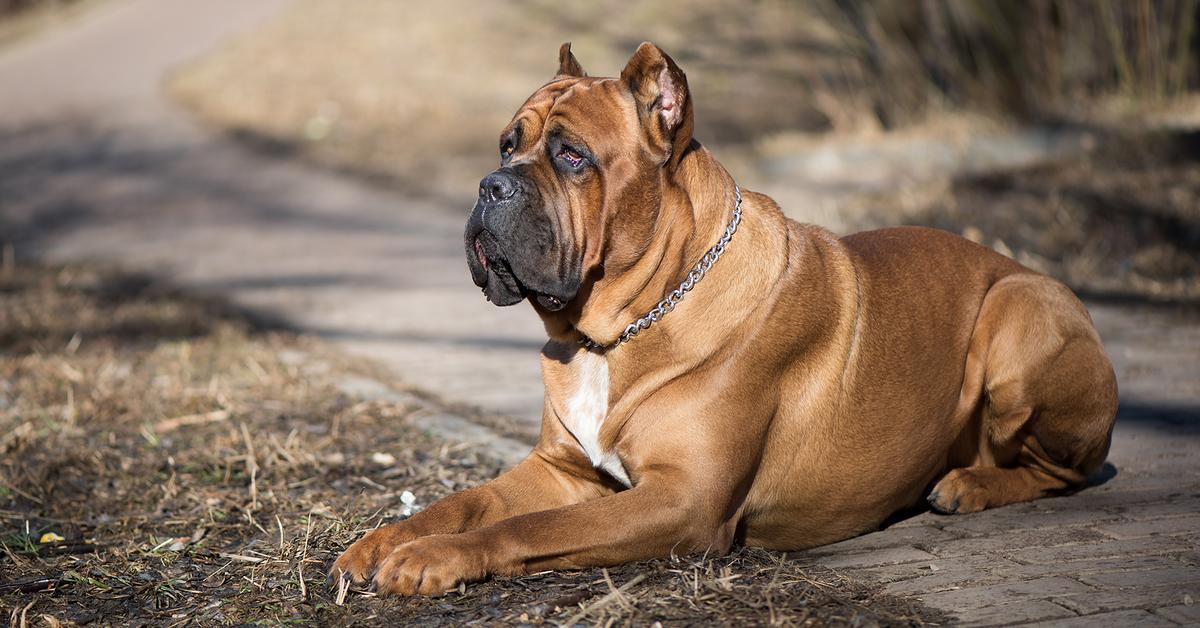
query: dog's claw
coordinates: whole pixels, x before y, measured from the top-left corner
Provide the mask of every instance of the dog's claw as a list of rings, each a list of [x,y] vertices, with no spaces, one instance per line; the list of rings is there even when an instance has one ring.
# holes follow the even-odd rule
[[[955,498],[948,506],[941,503],[941,493],[935,489],[929,493],[926,500],[934,511],[943,514],[956,514],[959,507],[959,499]]]

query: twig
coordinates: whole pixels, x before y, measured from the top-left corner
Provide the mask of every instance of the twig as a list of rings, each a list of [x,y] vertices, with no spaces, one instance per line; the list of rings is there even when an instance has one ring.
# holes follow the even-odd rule
[[[254,563],[261,563],[266,561],[267,559],[237,554],[223,553],[223,552],[218,555],[222,558],[228,559],[232,561]]]
[[[269,373],[251,356],[247,356],[244,361],[244,362],[251,372],[258,378],[261,383],[266,383],[270,381]]]
[[[602,572],[604,580],[609,587],[611,593],[616,595],[616,600],[627,610],[633,610],[632,606],[629,602],[624,594],[620,592],[614,584],[606,568],[602,568]]]
[[[181,427],[225,421],[229,418],[231,414],[228,410],[217,410],[211,412],[195,414],[185,415],[158,421],[154,426],[154,432],[160,434],[172,431]]]
[[[348,592],[351,585],[349,577],[343,574],[338,581],[338,591],[335,600],[335,604],[338,606],[343,606]]]
[[[58,577],[42,577],[7,583],[0,583],[0,593],[8,593],[12,592],[25,593],[31,593],[50,590],[60,584],[62,579]]]
[[[35,599],[28,604],[20,611],[19,622],[12,622],[20,627],[19,628],[28,628],[27,619],[27,611],[35,604],[37,600]],[[14,613],[15,616],[15,610]]]
[[[303,575],[303,564],[307,557],[307,552],[312,524],[312,516],[310,512],[307,518],[306,528],[306,532],[302,546],[300,558],[298,562],[298,579],[302,598],[307,599],[307,595],[306,586]]]
[[[601,608],[611,602],[634,585],[645,579],[646,575],[642,574],[635,577],[620,587],[613,590],[597,601],[589,605],[584,607],[577,613],[565,622],[565,625],[572,625],[595,610]]]
[[[387,487],[375,482],[364,476],[358,476],[354,479],[356,479],[363,484],[372,488],[379,490],[387,490]]]
[[[257,475],[258,467],[253,443],[247,427],[245,423],[241,422],[240,427],[247,450],[247,458],[246,462],[250,478],[250,482],[251,510],[257,510],[258,505],[257,502],[258,493],[257,486]]]

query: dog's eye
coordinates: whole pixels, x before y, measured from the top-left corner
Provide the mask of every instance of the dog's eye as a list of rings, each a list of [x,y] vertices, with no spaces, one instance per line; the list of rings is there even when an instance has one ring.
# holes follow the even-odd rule
[[[502,143],[500,150],[502,158],[506,158],[512,155],[515,149],[514,144],[510,141],[506,141]]]
[[[585,161],[584,157],[569,147],[563,146],[555,156],[568,164],[572,168],[577,168]]]

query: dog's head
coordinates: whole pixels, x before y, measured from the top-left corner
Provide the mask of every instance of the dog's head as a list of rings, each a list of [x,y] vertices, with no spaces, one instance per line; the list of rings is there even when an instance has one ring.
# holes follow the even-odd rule
[[[558,74],[525,102],[499,137],[500,167],[481,180],[478,200],[467,223],[465,237],[466,253],[473,280],[495,305],[513,305],[528,296],[542,314],[580,308],[589,283],[607,272],[617,272],[637,259],[654,230],[666,180],[692,141],[692,106],[685,75],[670,57],[650,42],[640,46],[618,78],[588,77],[566,43],[560,49]]]

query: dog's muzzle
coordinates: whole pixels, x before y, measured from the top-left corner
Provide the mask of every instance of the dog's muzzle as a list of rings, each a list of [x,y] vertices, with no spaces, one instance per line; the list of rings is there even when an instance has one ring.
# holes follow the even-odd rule
[[[551,221],[542,206],[540,195],[532,184],[506,167],[489,174],[480,182],[478,199],[466,226],[464,242],[468,265],[474,282],[492,303],[502,306],[518,303],[527,296],[534,297],[540,306],[550,311],[562,310],[578,288],[578,281],[557,276],[558,270],[564,267],[556,257],[563,250],[551,226]]]

